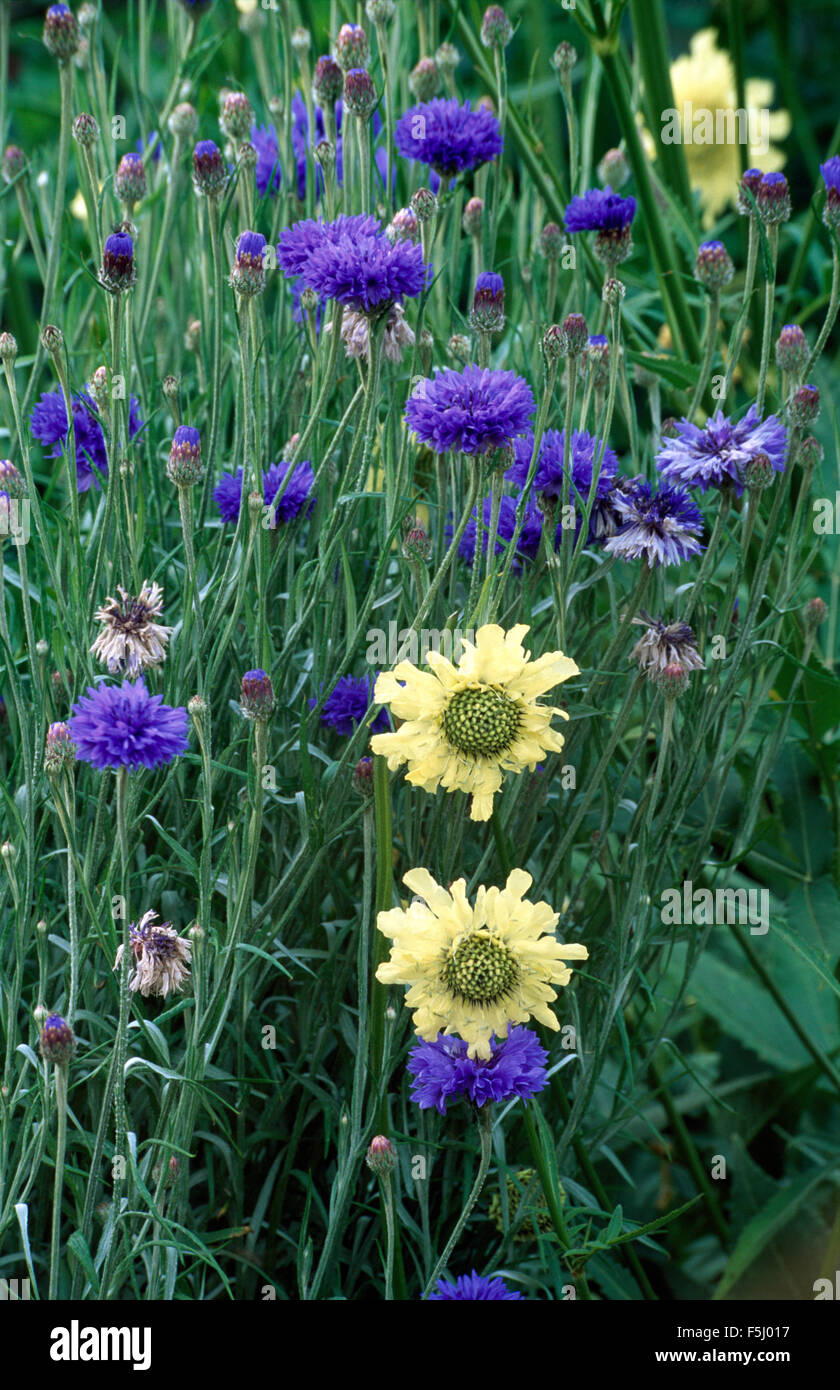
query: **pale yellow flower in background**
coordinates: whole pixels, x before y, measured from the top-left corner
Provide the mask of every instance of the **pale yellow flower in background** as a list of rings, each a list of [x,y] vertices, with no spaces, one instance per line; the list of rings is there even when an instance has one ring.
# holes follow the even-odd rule
[[[505,772],[521,773],[526,767],[532,772],[548,751],[562,751],[564,738],[550,727],[553,715],[568,719],[566,712],[538,704],[538,697],[580,671],[576,663],[557,650],[532,661],[521,645],[529,626],[519,624],[507,632],[494,623],[478,628],[475,643],[462,639],[463,652],[457,667],[439,652],[429,651],[427,661],[431,670],[426,673],[405,660],[378,677],[374,692],[376,702],[389,705],[394,716],[405,721],[396,733],[376,734],[371,741],[372,752],[386,756],[392,772],[407,762],[406,780],[430,792],[459,790],[472,795],[470,818],[477,822],[491,818],[495,793],[501,788]]]
[[[670,68],[675,107],[682,123],[685,104],[689,102],[695,114],[703,109],[712,112],[737,110],[735,71],[728,52],[718,48],[716,31],[711,28],[697,32],[691,39],[689,54],[678,57]],[[709,228],[726,208],[735,202],[741,171],[737,121],[730,121],[726,128],[727,139],[720,143],[683,142],[691,186],[699,192],[704,225]],[[774,97],[774,83],[768,79],[746,79],[744,97],[750,143],[747,163],[766,172],[780,171],[786,162],[784,153],[771,144],[766,150],[760,142],[763,131],[770,141],[784,139],[790,131],[791,119],[787,110],[769,111]]]
[[[86,223],[88,219],[87,207],[82,192],[78,191],[69,205],[69,210],[72,216],[78,220]]]
[[[420,1038],[434,1042],[439,1032],[455,1034],[468,1043],[468,1056],[487,1060],[492,1056],[491,1037],[506,1037],[509,1024],[526,1023],[532,1017],[555,1031],[561,1026],[550,1006],[557,997],[555,986],[566,987],[572,976],[567,961],[588,959],[588,949],[579,943],[561,944],[553,934],[560,917],[546,901],[532,903],[523,898],[533,882],[529,873],[517,868],[510,873],[504,888],[479,886],[473,907],[467,899],[465,879],[456,880],[447,892],[425,868],[415,868],[404,876],[405,885],[419,896],[407,907],[378,913],[377,928],[392,941],[389,961],[380,964],[375,974],[382,983],[409,985],[404,1003],[414,1012],[414,1026]]]

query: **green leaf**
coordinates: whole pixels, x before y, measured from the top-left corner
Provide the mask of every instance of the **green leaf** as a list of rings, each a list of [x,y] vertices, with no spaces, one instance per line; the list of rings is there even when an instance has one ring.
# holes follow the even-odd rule
[[[836,1168],[840,1158],[836,1158],[815,1172],[803,1175],[775,1194],[743,1231],[728,1262],[722,1278],[713,1295],[714,1300],[722,1299],[753,1264],[769,1242],[787,1226],[804,1202]]]

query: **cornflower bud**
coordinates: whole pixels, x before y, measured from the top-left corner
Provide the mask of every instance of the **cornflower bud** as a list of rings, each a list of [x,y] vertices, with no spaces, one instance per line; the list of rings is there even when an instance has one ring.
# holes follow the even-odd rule
[[[462,220],[462,228],[465,234],[472,237],[480,236],[484,209],[484,199],[474,196],[469,199],[464,210]]]
[[[369,20],[376,26],[384,25],[393,17],[395,6],[394,0],[366,0],[366,13]]]
[[[814,436],[807,436],[800,445],[797,456],[797,461],[803,469],[811,470],[820,464],[824,457],[824,451],[822,446]]]
[[[451,78],[460,60],[460,55],[456,47],[448,42],[444,42],[438,48],[434,56],[437,68],[444,78]]]
[[[566,353],[566,341],[563,329],[559,324],[552,324],[544,332],[541,339],[541,347],[543,355],[548,363],[558,362]]]
[[[172,401],[177,398],[179,390],[179,381],[178,377],[172,374],[168,374],[162,379],[161,388],[164,395],[168,400]]]
[[[72,132],[75,140],[82,148],[90,148],[100,139],[100,128],[94,116],[86,112],[82,112],[73,120]]]
[[[194,149],[193,160],[193,179],[196,192],[200,195],[219,198],[223,192],[228,182],[228,169],[220,151],[213,141],[205,140],[197,143]]]
[[[13,363],[18,353],[18,347],[17,342],[13,335],[7,332],[3,332],[0,336],[0,362],[7,363]]]
[[[815,597],[806,604],[803,610],[803,618],[806,628],[813,630],[817,628],[825,620],[828,611],[827,606],[821,597]]]
[[[194,107],[188,102],[182,102],[175,107],[168,119],[168,126],[171,133],[178,138],[189,140],[193,138],[197,132],[199,123],[198,115]]]
[[[588,331],[585,317],[578,313],[572,313],[565,318],[562,327],[567,354],[572,357],[580,356],[586,351],[588,344]]]
[[[593,386],[598,389],[606,385],[609,379],[610,348],[608,338],[604,335],[589,336],[586,354],[592,373]]]
[[[487,7],[481,23],[480,36],[482,44],[486,47],[504,49],[509,43],[513,34],[513,26],[505,12],[500,6],[495,5]]]
[[[363,28],[358,24],[346,23],[340,29],[335,41],[335,59],[344,73],[357,68],[366,68],[370,58],[369,41]]]
[[[424,187],[417,190],[410,199],[410,205],[420,223],[425,223],[435,216],[437,209],[437,201],[430,189]]]
[[[791,212],[791,202],[788,184],[784,174],[774,172],[763,175],[756,195],[759,217],[765,225],[776,225],[789,219]]]
[[[22,150],[18,146],[10,145],[4,151],[2,162],[2,174],[5,182],[10,183],[22,172],[26,164],[26,159]]]
[[[432,552],[432,545],[431,540],[422,524],[417,519],[413,519],[407,525],[402,542],[402,552],[405,560],[418,560],[426,564],[430,560]]]
[[[116,231],[106,239],[103,250],[102,264],[99,276],[100,283],[110,292],[115,294],[124,293],[132,288],[136,280],[136,268],[134,260],[134,250],[132,237],[125,231]]]
[[[564,242],[564,235],[562,230],[556,223],[550,222],[544,225],[539,235],[537,246],[539,254],[548,261],[554,261],[559,258]]]
[[[298,26],[292,32],[290,40],[291,46],[293,50],[300,58],[307,54],[311,49],[312,41],[310,32],[303,26]]]
[[[121,159],[114,176],[114,189],[119,201],[130,208],[145,197],[147,192],[147,180],[145,166],[142,156],[135,152],[129,152]]]
[[[611,189],[616,190],[626,183],[630,175],[630,167],[624,152],[617,148],[610,148],[604,155],[597,168],[598,177],[603,187],[609,185]]]
[[[60,1014],[51,1014],[46,1018],[40,1034],[39,1045],[42,1058],[49,1063],[64,1067],[68,1065],[76,1051],[76,1041],[73,1031]]]
[[[272,684],[266,672],[261,669],[256,669],[246,673],[242,678],[240,710],[247,719],[267,721],[271,717],[276,705]]]
[[[833,186],[828,189],[825,203],[822,214],[822,222],[829,228],[835,230],[840,229],[840,190]]]
[[[760,491],[771,485],[776,474],[771,461],[767,454],[759,453],[751,458],[744,471],[744,480],[748,488],[752,491]]]
[[[344,105],[347,110],[361,120],[369,120],[378,103],[378,97],[370,74],[363,68],[354,68],[346,72],[344,87]]]
[[[408,79],[409,89],[418,102],[427,102],[436,96],[440,90],[441,84],[440,72],[434,59],[430,57],[425,57],[420,59],[410,73]]]
[[[617,306],[624,299],[626,292],[626,288],[623,282],[614,277],[610,277],[605,282],[602,291],[602,298],[605,303],[612,307]]]
[[[809,350],[805,334],[798,324],[789,324],[782,327],[775,346],[775,360],[779,370],[795,375],[802,373],[809,359]]]
[[[475,330],[482,333],[501,332],[505,325],[504,302],[504,282],[501,276],[490,272],[482,272],[476,279],[473,303],[469,318],[470,325]]]
[[[396,1153],[389,1139],[379,1134],[372,1139],[366,1155],[366,1164],[378,1177],[390,1174],[396,1166]]]
[[[763,176],[760,170],[752,168],[744,172],[740,180],[737,198],[737,207],[740,214],[748,216],[754,216],[754,210],[750,201],[745,195],[745,191],[752,195],[753,199],[757,198],[758,191]]]
[[[565,75],[569,74],[577,62],[578,55],[572,44],[563,40],[556,48],[552,57],[551,63],[558,74]]]
[[[43,42],[49,53],[62,63],[68,62],[79,48],[80,36],[78,22],[67,5],[61,3],[52,5],[46,12],[43,34]]]
[[[463,335],[455,334],[450,337],[447,347],[450,355],[463,364],[469,363],[471,356],[471,349],[469,340]]]
[[[819,415],[820,409],[820,394],[818,388],[807,383],[798,389],[788,404],[788,414],[790,421],[796,428],[803,429],[815,422]]]
[[[172,483],[180,487],[190,487],[201,481],[205,472],[201,456],[200,434],[196,428],[188,426],[180,426],[175,430],[166,469],[167,476]]]
[[[230,285],[240,296],[249,297],[262,293],[265,288],[265,260],[266,238],[260,233],[245,230],[238,239],[234,264],[230,276]]]
[[[363,757],[357,762],[351,777],[351,784],[353,791],[364,799],[371,799],[374,793],[373,778],[374,769],[372,757]]]
[[[0,459],[0,492],[5,493],[11,500],[22,500],[27,494],[27,488],[25,480],[16,467],[10,460]]]
[[[332,57],[327,55],[319,58],[315,65],[312,82],[312,90],[313,98],[316,104],[331,110],[335,103],[342,95],[344,80],[342,69]]]
[[[49,776],[57,777],[71,764],[75,761],[76,751],[69,728],[66,723],[60,722],[50,724],[47,734],[44,761],[44,770]]]
[[[222,102],[219,123],[224,134],[233,141],[240,142],[248,138],[254,122],[254,111],[245,92],[227,92]]]
[[[197,694],[188,699],[187,710],[191,717],[197,722],[204,718],[208,710],[208,706],[206,701],[201,695]]]
[[[666,699],[674,699],[686,692],[689,682],[689,673],[682,665],[676,662],[670,662],[653,678],[655,683],[662,692]]]
[[[64,342],[64,336],[62,331],[58,326],[49,324],[45,326],[40,335],[42,346],[52,357],[61,352]]]
[[[386,229],[386,233],[392,241],[404,240],[416,243],[419,237],[419,222],[412,208],[402,208],[395,213],[393,219]]]
[[[730,283],[734,275],[734,265],[724,245],[719,241],[711,241],[701,245],[698,251],[695,270],[697,280],[706,288],[712,292],[718,291]]]

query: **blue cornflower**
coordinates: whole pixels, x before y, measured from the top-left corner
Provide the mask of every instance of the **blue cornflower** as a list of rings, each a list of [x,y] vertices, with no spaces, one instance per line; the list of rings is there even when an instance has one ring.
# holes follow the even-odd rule
[[[616,193],[608,185],[601,189],[591,189],[571,199],[565,214],[565,227],[567,232],[572,233],[591,231],[622,231],[629,227],[635,215],[636,203],[632,196],[624,197]]]
[[[414,297],[421,293],[426,277],[421,247],[404,241],[393,243],[384,234],[378,232],[366,235],[349,235],[345,233],[317,244],[301,273],[303,282],[323,298],[333,300],[361,314],[379,316],[405,296]]]
[[[502,152],[503,140],[497,117],[482,106],[473,111],[466,100],[461,106],[456,98],[436,98],[410,108],[398,121],[394,134],[397,150],[403,157],[429,165],[439,176],[448,178],[495,159]]]
[[[441,1278],[437,1282],[436,1291],[428,1295],[428,1301],[472,1301],[485,1300],[526,1301],[521,1293],[510,1290],[501,1278],[491,1278],[479,1276],[473,1268],[471,1275],[461,1275],[454,1284]]]
[[[303,219],[286,228],[282,234],[277,248],[278,264],[287,277],[303,276],[310,259],[318,248],[325,244],[335,245],[345,235],[352,239],[373,236],[379,233],[381,224],[377,219],[368,214],[341,214],[331,222],[312,219]]]
[[[340,678],[324,703],[320,722],[332,728],[340,735],[349,737],[364,719],[373,701],[374,677],[360,677],[347,676]],[[389,732],[391,727],[387,709],[383,708],[370,726],[371,733]],[[309,708],[314,708],[318,700],[313,697],[308,700]]]
[[[629,561],[645,555],[649,566],[677,564],[704,549],[698,538],[702,533],[703,525],[702,514],[687,492],[681,489],[662,486],[655,495],[649,482],[641,480],[633,488],[624,521],[604,543],[605,551]]]
[[[255,125],[251,127],[250,140],[257,153],[255,176],[257,192],[262,199],[267,193],[275,194],[281,186],[282,172],[279,155],[279,147],[276,129],[272,126]]]
[[[151,158],[155,164],[159,162],[162,152],[162,146],[157,131],[152,130],[145,140],[139,139],[135,146],[135,151],[144,158]]]
[[[413,1079],[411,1096],[421,1109],[436,1108],[442,1115],[446,1114],[447,1102],[465,1097],[478,1107],[488,1102],[503,1102],[514,1097],[527,1099],[544,1089],[548,1082],[546,1070],[548,1054],[532,1031],[525,1027],[509,1025],[507,1039],[491,1039],[492,1057],[487,1061],[468,1058],[468,1044],[460,1038],[439,1034],[435,1042],[420,1041],[411,1049],[406,1066]]]
[[[279,521],[287,523],[304,512],[308,516],[314,507],[315,499],[310,496],[314,481],[314,474],[309,462],[305,461],[293,466],[285,462],[271,465],[268,470],[263,470],[263,492],[265,506],[271,506],[291,467],[293,469],[288,484],[277,502],[272,530]],[[237,523],[241,502],[243,471],[240,467],[235,474],[224,474],[212,494],[223,523]]]
[[[78,492],[86,492],[92,485],[99,491],[100,483],[97,473],[107,476],[107,454],[105,441],[94,401],[87,393],[76,393],[72,401]],[[32,413],[30,420],[31,434],[44,446],[53,445],[47,456],[51,458],[61,457],[69,429],[64,399],[60,389],[42,394]],[[129,404],[129,435],[133,439],[143,427],[137,397],[131,396]]]
[[[840,193],[840,155],[834,155],[827,161],[819,166],[827,190],[833,189]]]
[[[707,420],[702,429],[684,418],[676,424],[677,436],[664,439],[656,461],[664,478],[673,483],[696,486],[704,492],[711,487],[732,486],[738,497],[744,491],[744,469],[759,455],[767,455],[775,471],[784,471],[787,434],[784,424],[774,414],[761,421],[757,406],[753,404],[739,422],[726,418],[721,410]]]
[[[538,509],[529,501],[526,507],[517,549],[517,559],[514,563],[514,569],[520,569],[519,559],[533,560],[538,553],[542,531],[542,516]],[[515,531],[518,499],[509,495],[503,495],[500,500],[495,554],[505,553]],[[476,525],[476,511],[474,510],[465,530],[458,548],[459,557],[471,566],[474,562]],[[488,496],[483,500],[482,509],[483,522],[481,541],[481,553],[486,555],[492,514],[492,498]],[[446,529],[449,540],[454,530],[450,521]]]
[[[544,494],[549,498],[560,501],[563,491],[563,476],[565,431],[548,430],[541,437],[532,494]],[[601,451],[601,440],[585,431],[576,431],[572,434],[570,450],[571,473],[570,502],[577,507],[585,504],[589,496],[595,462]],[[514,442],[514,463],[504,476],[521,488],[527,480],[533,449],[533,433],[529,431]],[[595,494],[596,498],[607,496],[618,469],[618,460],[614,451],[606,445],[601,460]]]
[[[455,450],[468,454],[482,454],[493,448],[501,448],[526,429],[535,408],[535,401],[528,383],[513,372],[467,365],[460,372],[450,368],[439,371],[435,377],[422,379],[406,403],[404,418],[410,429],[437,453]]]
[[[139,679],[135,684],[125,679],[121,685],[102,685],[88,688],[87,693],[73,707],[73,715],[67,722],[78,760],[87,762],[98,769],[113,768],[158,768],[188,750],[188,717],[185,707],[172,708],[163,704],[161,695],[150,695],[143,680]]]

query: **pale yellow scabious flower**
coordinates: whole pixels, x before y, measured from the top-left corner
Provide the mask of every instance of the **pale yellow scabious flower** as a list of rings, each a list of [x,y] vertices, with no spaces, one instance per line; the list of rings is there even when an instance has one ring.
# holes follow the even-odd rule
[[[377,928],[392,941],[390,959],[379,966],[375,974],[382,983],[409,985],[404,1003],[414,1012],[414,1025],[419,1037],[432,1042],[440,1032],[457,1035],[468,1044],[468,1056],[487,1060],[492,1056],[491,1037],[506,1037],[509,1024],[527,1023],[531,1016],[556,1032],[560,1025],[550,1006],[557,997],[555,986],[567,986],[572,973],[567,961],[587,959],[588,951],[583,944],[558,942],[553,934],[560,917],[546,901],[532,903],[524,899],[533,879],[522,869],[512,870],[503,889],[478,887],[474,906],[467,900],[465,879],[458,879],[448,892],[422,867],[405,874],[403,882],[422,900],[378,914]]]
[[[378,677],[374,692],[376,702],[389,705],[393,715],[404,722],[397,732],[375,735],[371,740],[372,752],[386,756],[391,771],[408,763],[407,781],[429,792],[459,790],[472,795],[470,815],[473,821],[488,821],[505,772],[521,773],[526,767],[532,772],[548,751],[561,752],[564,738],[549,726],[554,715],[569,719],[565,711],[538,704],[538,697],[580,671],[575,662],[556,650],[532,661],[521,644],[529,626],[519,624],[507,632],[493,623],[477,630],[474,643],[465,639],[458,667],[437,651],[428,652],[429,671],[422,671],[406,660]]]
[[[729,54],[716,46],[716,31],[710,28],[697,32],[690,41],[690,53],[677,58],[670,69],[675,108],[679,112],[690,183],[700,194],[704,226],[709,227],[724,210],[735,201],[741,171],[738,144],[738,121],[720,116],[724,138],[719,144],[685,140],[684,111],[687,102],[694,112],[694,121],[699,127],[698,112],[734,112],[737,108],[735,72]],[[791,121],[788,111],[769,112],[774,95],[774,83],[765,79],[748,79],[745,84],[746,133],[749,137],[748,164],[767,172],[780,171],[785,164],[785,154],[771,144],[765,149],[763,141],[784,139],[790,131]]]

